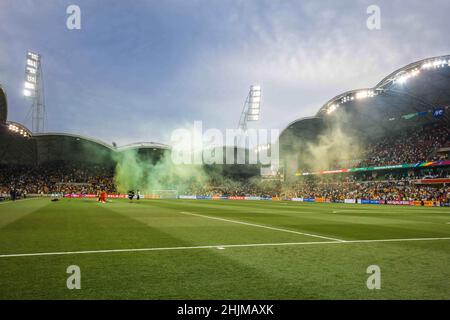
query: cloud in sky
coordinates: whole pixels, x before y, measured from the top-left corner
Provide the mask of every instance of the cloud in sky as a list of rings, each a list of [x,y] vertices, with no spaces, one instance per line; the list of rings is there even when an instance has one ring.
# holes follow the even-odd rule
[[[48,130],[77,133],[121,144],[138,141],[168,142],[172,130],[201,119],[205,128],[232,128],[236,126],[250,84],[261,84],[263,89],[262,117],[259,127],[282,129],[296,118],[313,115],[328,99],[346,90],[372,86],[392,71],[415,60],[450,52],[447,34],[450,26],[446,15],[450,8],[448,0],[416,1],[324,1],[229,0],[212,2],[207,0],[169,1],[82,0],[77,2],[82,11],[82,30],[66,29],[66,7],[76,1],[3,0],[0,4],[0,82],[6,89],[9,101],[9,119],[21,122],[25,120],[29,104],[21,95],[26,50],[31,49],[43,54],[48,126]],[[366,28],[366,7],[375,3],[381,7],[381,30],[371,31]]]

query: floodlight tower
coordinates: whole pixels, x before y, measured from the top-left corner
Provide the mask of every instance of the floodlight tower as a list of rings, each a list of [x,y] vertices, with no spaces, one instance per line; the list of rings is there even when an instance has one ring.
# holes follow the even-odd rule
[[[237,151],[239,148],[243,148],[244,154],[238,153],[237,157],[241,159],[237,161],[245,161],[245,150],[251,147],[249,142],[247,138],[248,131],[248,122],[258,121],[260,113],[261,91],[260,85],[251,85],[243,107],[239,121],[238,128],[238,134],[235,140],[235,147]]]
[[[23,95],[31,100],[32,104],[31,106],[32,120],[32,133],[40,133],[45,131],[45,121],[46,113],[45,108],[44,91],[41,58],[41,54],[34,53],[29,51],[26,58],[25,81],[24,86]]]
[[[261,95],[261,85],[252,85],[245,101],[242,112],[240,118],[238,128],[240,129],[245,133],[248,127],[247,123],[250,122],[259,120],[260,111]]]

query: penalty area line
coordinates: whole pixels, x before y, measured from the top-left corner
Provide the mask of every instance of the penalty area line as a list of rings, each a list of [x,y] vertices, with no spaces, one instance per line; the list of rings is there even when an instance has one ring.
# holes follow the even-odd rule
[[[0,258],[24,257],[39,256],[49,256],[66,255],[87,254],[110,253],[146,252],[151,251],[189,250],[202,249],[217,249],[222,250],[228,248],[262,247],[291,246],[295,246],[308,245],[306,246],[323,245],[350,244],[383,243],[384,242],[397,242],[420,241],[437,241],[450,240],[449,236],[444,238],[416,238],[394,239],[384,239],[362,240],[332,241],[322,241],[300,242],[274,243],[264,243],[242,244],[216,245],[193,246],[175,247],[147,248],[123,249],[94,250],[84,251],[53,252],[30,253],[14,254],[1,254]]]
[[[345,240],[334,238],[319,235],[301,232],[292,230],[274,227],[263,225],[250,223],[242,221],[237,220],[233,220],[217,217],[208,216],[189,212],[183,212],[179,212],[182,214],[195,216],[210,219],[222,221],[232,223],[245,225],[255,227],[267,229],[277,231],[296,234],[301,235],[329,240],[335,241],[338,242],[345,242]]]

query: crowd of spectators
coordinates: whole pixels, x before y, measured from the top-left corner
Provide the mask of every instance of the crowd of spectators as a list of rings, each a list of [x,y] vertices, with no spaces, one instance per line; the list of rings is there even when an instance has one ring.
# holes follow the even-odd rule
[[[48,164],[37,166],[13,165],[4,165],[0,166],[0,194],[8,194],[13,190],[23,195],[28,194],[77,193],[96,193],[103,190],[113,193],[116,191],[113,179],[114,172],[113,168],[96,165],[81,164],[59,163],[48,163]]]
[[[195,183],[188,186],[188,187],[181,190],[184,194],[193,195],[220,196],[222,195],[227,196],[252,196],[275,197],[281,195],[283,183],[277,180],[263,181],[259,179],[253,179],[246,181],[238,181],[229,179],[225,179],[220,182],[211,182],[207,184],[201,184]]]
[[[435,185],[418,184],[412,181],[372,181],[350,182],[343,182],[327,183],[323,182],[313,183],[300,183],[287,189],[285,195],[286,197],[321,198],[329,199],[333,201],[342,201],[346,199],[360,199],[383,200],[409,201],[414,200],[428,200],[450,202],[450,187],[443,184]]]
[[[445,160],[449,160],[450,156],[448,151],[439,154],[438,150],[450,147],[450,128],[447,122],[442,121],[434,124],[418,128],[415,127],[403,130],[399,133],[395,134],[387,135],[381,138],[374,139],[370,139],[360,142],[360,147],[361,151],[357,154],[353,154],[354,158],[346,158],[333,161],[326,166],[320,170],[331,170],[345,168],[381,166],[405,164],[414,164],[419,162],[423,162]]]
[[[278,180],[267,180],[253,179],[242,181],[227,179],[221,181],[199,182],[193,181],[185,186],[176,186],[179,194],[213,196],[248,196],[322,198],[334,200],[355,199],[398,200],[435,200],[450,201],[450,186],[445,184],[428,185],[422,184],[421,179],[450,178],[450,168],[434,168],[408,171],[402,170],[379,173],[372,172],[366,173],[319,176],[313,176],[301,178],[295,182],[282,182]],[[110,193],[116,193],[113,168],[107,168],[99,166],[65,165],[52,164],[38,167],[10,166],[0,166],[0,194],[8,194],[13,190],[23,196],[30,194],[76,193],[97,194],[103,191]]]
[[[214,196],[220,195],[233,196],[264,196],[284,198],[324,198],[337,201],[342,201],[346,199],[398,200],[430,200],[450,202],[450,184],[422,184],[422,179],[450,178],[450,170],[439,168],[389,172],[380,174],[373,173],[366,173],[323,176],[314,176],[302,178],[295,182],[282,182],[275,180],[252,180],[244,182],[230,181],[223,181],[220,185],[193,183],[183,190],[182,194]]]
[[[446,183],[428,184],[423,183],[425,179],[450,179],[450,168],[447,167],[437,168],[419,168],[407,170],[390,170],[378,172],[372,171],[349,174],[314,176],[304,177],[293,183],[284,183],[283,196],[290,197],[294,197],[313,198],[318,197],[336,200],[353,199],[396,200],[442,200],[446,202],[450,202],[450,184]]]
[[[250,196],[324,198],[339,200],[348,199],[409,200],[448,200],[450,196],[449,186],[445,184],[424,185],[419,179],[450,178],[450,167],[442,168],[423,168],[360,172],[351,174],[336,174],[301,177],[294,183],[282,182],[278,180],[262,180],[258,178],[247,179],[227,178],[218,175],[200,180],[194,179],[188,182],[172,181],[173,185],[168,185],[166,189],[178,189],[178,194],[216,196]],[[18,195],[37,194],[61,194],[74,193],[97,194],[103,191],[110,193],[118,193],[114,180],[114,167],[82,163],[48,163],[40,166],[0,165],[0,195],[9,195],[13,189]],[[361,167],[380,166],[438,160],[443,158],[436,151],[440,148],[450,146],[450,132],[445,122],[417,129],[406,130],[399,135],[389,136],[368,144],[361,161],[352,160],[353,166]],[[448,160],[448,155],[442,156]]]
[[[435,124],[418,129],[416,128],[403,131],[398,135],[388,136],[368,145],[363,155],[363,160],[357,165],[361,167],[393,165],[406,163],[410,164],[420,162],[441,160],[441,156],[435,152],[440,148],[450,146],[450,131],[446,122],[440,122]]]

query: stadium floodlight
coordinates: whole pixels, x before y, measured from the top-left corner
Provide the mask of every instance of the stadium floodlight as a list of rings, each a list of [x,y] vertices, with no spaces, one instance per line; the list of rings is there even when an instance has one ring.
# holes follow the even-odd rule
[[[260,110],[258,109],[249,109],[248,113],[249,117],[251,115],[259,115]]]
[[[259,115],[248,115],[247,118],[248,121],[258,121],[259,119]]]
[[[261,94],[261,87],[258,85],[251,85],[248,100],[247,121],[258,121],[259,119],[260,108]]]
[[[432,61],[428,61],[422,64],[421,69],[426,69],[446,67],[444,66],[446,65],[450,66],[450,60],[444,60],[439,59]]]
[[[364,90],[365,91],[360,91],[356,93],[356,99],[364,99],[368,97],[368,92]]]
[[[407,81],[409,77],[406,75],[402,76],[401,76],[395,81],[401,84],[403,84]]]
[[[247,122],[259,121],[260,110],[261,98],[261,85],[251,85],[250,90],[247,96],[241,115],[238,128],[245,132],[247,129]]]
[[[24,84],[25,89],[35,90],[36,87],[34,83],[31,83],[26,81]]]
[[[27,59],[27,64],[30,68],[31,67],[37,68],[37,61],[29,59]]]
[[[27,66],[26,69],[26,73],[29,74],[35,74],[37,73],[37,69]]]
[[[30,97],[32,94],[32,92],[26,89],[23,90],[23,95],[26,97]]]
[[[374,96],[374,92],[371,90],[364,90],[357,92],[355,96],[356,99],[363,99],[367,98],[372,97]]]
[[[25,137],[29,137],[31,136],[27,130],[27,129],[19,125],[17,125],[13,123],[9,123],[8,126],[8,130],[15,134]]]
[[[416,68],[412,70],[411,70],[408,72],[404,72],[400,74],[394,79],[394,83],[404,84],[407,80],[413,77],[416,77],[420,72],[420,70]],[[429,68],[424,66],[423,64],[422,68]]]
[[[23,95],[28,98],[32,101],[31,112],[32,110],[32,128],[33,132],[43,132],[45,124],[45,108],[43,86],[42,80],[42,76],[41,55],[29,51],[26,56],[25,79]]]
[[[261,94],[261,86],[259,85],[252,85],[251,88],[251,95],[254,96],[260,96]]]
[[[338,106],[336,105],[338,104],[332,104],[327,110],[327,114],[330,114],[336,110]]]
[[[33,60],[38,61],[39,59],[39,54],[31,52],[27,52],[27,57]]]
[[[354,97],[350,95],[346,96],[341,99],[341,103],[344,103],[354,100]]]
[[[37,82],[36,76],[32,75],[26,74],[26,82],[27,82],[31,83],[36,84],[36,80]]]

